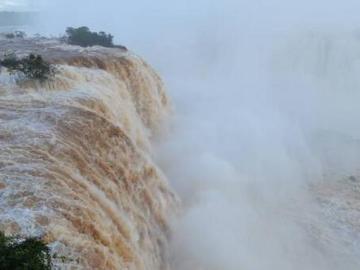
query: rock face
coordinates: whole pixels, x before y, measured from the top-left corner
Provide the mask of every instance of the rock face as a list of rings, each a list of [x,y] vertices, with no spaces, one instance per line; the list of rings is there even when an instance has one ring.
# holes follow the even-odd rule
[[[10,50],[20,56],[32,53],[40,54],[48,61],[57,65],[58,71],[54,79],[43,83],[30,81],[18,83],[3,68],[0,81],[0,229],[8,234],[19,234],[25,236],[43,236],[58,259],[54,259],[55,269],[167,269],[166,253],[169,216],[177,206],[177,198],[171,190],[164,176],[152,160],[150,139],[161,130],[161,125],[168,115],[170,106],[162,82],[155,72],[140,58],[124,50],[95,47],[87,49],[65,45],[53,40],[37,39],[20,40],[0,40],[0,56]]]

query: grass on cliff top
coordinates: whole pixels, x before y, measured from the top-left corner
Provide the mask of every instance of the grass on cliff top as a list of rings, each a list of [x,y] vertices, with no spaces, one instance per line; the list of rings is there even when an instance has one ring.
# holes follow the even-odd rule
[[[4,235],[4,233],[0,232],[0,270],[51,270],[52,264],[51,260],[50,251],[46,244],[37,238],[28,238],[24,240],[17,237],[8,237]]]

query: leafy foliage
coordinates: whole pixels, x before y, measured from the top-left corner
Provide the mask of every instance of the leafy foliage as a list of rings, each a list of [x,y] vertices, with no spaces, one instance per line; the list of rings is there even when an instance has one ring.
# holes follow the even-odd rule
[[[13,33],[6,33],[5,36],[7,39],[14,39],[15,38],[15,34]]]
[[[55,71],[54,67],[45,61],[43,59],[41,55],[37,55],[31,54],[29,56],[19,59],[17,58],[15,54],[4,55],[6,56],[1,62],[0,60],[0,65],[7,68],[10,73],[15,73],[20,72],[24,74],[26,78],[30,79],[45,80],[49,78],[54,75]]]
[[[7,237],[0,231],[0,269],[5,270],[51,270],[52,265],[51,260],[50,251],[46,244],[37,238],[29,238],[21,241],[18,237]]]
[[[66,30],[67,37],[66,35],[67,43],[68,43],[72,45],[78,45],[83,47],[87,47],[91,46],[98,45],[106,47],[114,47],[113,40],[113,36],[102,31],[98,33],[96,32],[91,32],[89,28],[85,26],[77,28],[69,27]]]
[[[20,38],[24,38],[26,37],[26,33],[22,31],[14,31],[16,32],[5,33],[5,37],[8,39]]]

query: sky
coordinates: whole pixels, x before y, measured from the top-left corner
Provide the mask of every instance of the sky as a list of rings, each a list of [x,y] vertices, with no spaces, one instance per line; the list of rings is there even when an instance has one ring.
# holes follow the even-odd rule
[[[0,0],[0,10],[12,11],[16,10],[21,10],[29,8],[29,4],[27,0]]]
[[[0,11],[32,11],[41,9],[41,7],[45,6],[42,4],[46,3],[48,3],[51,1],[43,0],[0,0]]]
[[[170,5],[168,1],[160,0],[155,1],[139,0],[130,2],[128,1],[119,1],[108,0],[104,1],[89,1],[93,3],[89,6],[81,4],[81,11],[87,13],[92,10],[95,11],[94,7],[100,8],[100,10],[111,10],[110,6],[120,6],[124,10],[131,10],[135,7],[141,9],[141,6],[145,6],[148,13],[155,13],[158,15],[163,11],[168,9],[175,10],[199,10],[200,6],[204,10],[210,10],[212,5],[221,10],[222,7],[229,6],[237,7],[239,11],[247,11],[245,12],[239,12],[243,15],[246,13],[258,19],[256,23],[262,24],[261,18],[267,19],[271,18],[274,21],[281,20],[286,21],[290,18],[296,19],[301,18],[301,22],[308,20],[312,21],[315,19],[320,20],[327,19],[339,21],[346,17],[346,21],[352,18],[356,19],[360,6],[360,2],[355,0],[350,0],[342,1],[340,5],[338,1],[327,1],[323,0],[311,1],[295,1],[273,0],[269,1],[261,0],[252,1],[248,0],[234,0],[216,1],[210,0],[206,1],[202,0],[188,1],[171,1]],[[43,9],[44,6],[58,7],[60,9],[68,5],[75,6],[82,1],[71,1],[65,0],[61,1],[53,0],[0,0],[0,10],[10,10]]]

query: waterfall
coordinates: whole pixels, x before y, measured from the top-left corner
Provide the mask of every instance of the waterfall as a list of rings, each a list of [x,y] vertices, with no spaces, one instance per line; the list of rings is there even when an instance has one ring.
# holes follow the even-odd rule
[[[7,234],[26,236],[40,236],[48,243],[54,256],[54,266],[61,269],[126,269],[167,269],[167,251],[170,216],[177,207],[178,200],[169,187],[166,178],[153,160],[152,140],[162,131],[162,124],[169,115],[171,106],[160,78],[151,67],[133,53],[118,49],[108,49],[97,47],[85,49],[64,45],[52,40],[28,39],[21,41],[1,41],[1,52],[12,49],[19,55],[39,51],[45,59],[56,65],[57,72],[55,78],[43,83],[29,81],[15,83],[14,78],[3,70],[0,83],[0,227]]]

